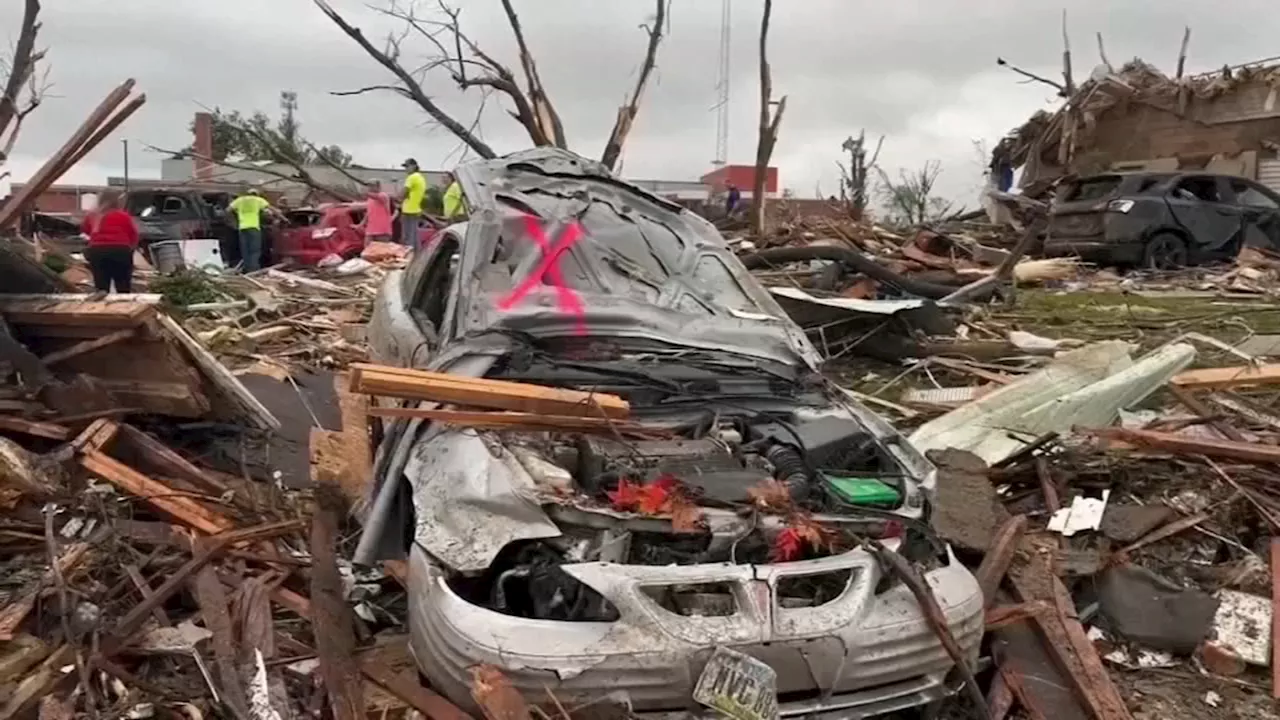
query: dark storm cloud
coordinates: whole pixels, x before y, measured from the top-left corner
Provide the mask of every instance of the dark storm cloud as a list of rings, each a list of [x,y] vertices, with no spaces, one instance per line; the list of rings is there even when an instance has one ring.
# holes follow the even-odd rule
[[[42,41],[50,50],[54,93],[24,133],[12,170],[21,178],[58,146],[101,98],[124,77],[135,77],[149,102],[115,137],[174,149],[190,142],[186,124],[201,105],[275,113],[281,88],[298,92],[304,133],[317,142],[342,144],[363,163],[392,165],[410,153],[429,165],[444,164],[458,142],[430,124],[415,105],[392,95],[334,98],[329,92],[391,82],[391,78],[314,8],[310,0],[127,0],[45,0]],[[1061,9],[1013,0],[971,0],[965,3],[840,0],[790,0],[776,3],[770,47],[775,92],[790,98],[775,159],[785,184],[803,195],[834,192],[840,141],[861,129],[887,136],[881,160],[890,170],[936,158],[944,163],[943,188],[966,201],[981,171],[971,141],[992,142],[1038,107],[1050,107],[1052,89],[1023,83],[993,63],[998,56],[1055,79],[1060,73]],[[517,0],[527,34],[575,150],[597,156],[643,53],[645,37],[639,26],[654,12],[650,0]],[[625,175],[690,179],[707,170],[714,153],[714,94],[721,4],[713,0],[673,0],[670,31],[624,160]],[[1085,77],[1098,61],[1094,32],[1101,29],[1114,64],[1139,55],[1167,70],[1173,66],[1183,25],[1193,26],[1190,68],[1204,70],[1274,54],[1275,16],[1260,0],[1236,0],[1229,8],[1187,0],[1152,3],[1087,1],[1072,4],[1069,19],[1077,77]],[[750,162],[754,154],[758,93],[756,40],[761,2],[733,0],[730,162]],[[497,0],[466,0],[463,25],[481,45],[514,65],[511,37]],[[482,124],[486,139],[500,151],[518,149],[527,139],[494,101]],[[121,170],[121,147],[110,141],[71,175],[75,181],[94,181]],[[378,40],[397,25],[356,0],[335,0],[335,7]],[[433,75],[426,88],[461,117],[471,118],[477,98],[459,96],[444,75]],[[137,150],[130,159],[135,173],[156,173],[159,157]],[[21,2],[0,2],[0,28],[16,28]],[[412,38],[405,43],[406,60],[422,59],[428,49]]]

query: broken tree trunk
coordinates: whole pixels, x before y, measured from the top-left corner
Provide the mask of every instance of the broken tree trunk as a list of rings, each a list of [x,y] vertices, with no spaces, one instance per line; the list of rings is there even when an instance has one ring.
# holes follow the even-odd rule
[[[35,51],[35,42],[40,26],[37,21],[40,5],[38,0],[26,0],[22,22],[10,67],[10,73],[5,83],[3,93],[0,97],[0,138],[3,138],[10,125],[18,114],[18,98],[24,85],[32,75],[35,65],[41,54]],[[0,164],[6,158],[0,157]]]
[[[600,160],[608,169],[613,170],[619,158],[637,115],[640,102],[650,76],[656,65],[656,59],[664,28],[668,0],[656,0],[656,15],[652,27],[645,26],[648,33],[649,39],[645,57],[642,63],[636,83],[627,105],[619,108],[618,115]]]
[[[785,95],[777,103],[777,108],[771,112],[772,96],[771,73],[767,58],[767,40],[772,8],[772,0],[765,0],[759,40],[759,64],[761,99],[758,132],[758,141],[753,185],[752,210],[752,231],[758,236],[763,235],[765,224],[765,199],[766,173],[777,138],[779,125],[786,106]]]
[[[518,46],[521,65],[526,77],[527,85],[527,97],[532,107],[534,120],[537,126],[537,132],[547,139],[554,146],[564,149],[568,147],[562,121],[545,90],[533,56],[527,44],[519,18],[510,0],[502,0],[502,4]]]

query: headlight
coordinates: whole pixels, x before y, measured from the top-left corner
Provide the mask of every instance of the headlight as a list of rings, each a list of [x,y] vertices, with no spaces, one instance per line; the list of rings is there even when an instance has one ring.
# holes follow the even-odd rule
[[[312,234],[312,238],[318,240],[327,238],[331,236],[336,232],[336,228],[329,227],[331,228],[325,228],[313,230]]]
[[[1127,213],[1131,210],[1135,203],[1133,200],[1125,199],[1120,200],[1114,200],[1109,203],[1107,207],[1107,211],[1122,213]]]

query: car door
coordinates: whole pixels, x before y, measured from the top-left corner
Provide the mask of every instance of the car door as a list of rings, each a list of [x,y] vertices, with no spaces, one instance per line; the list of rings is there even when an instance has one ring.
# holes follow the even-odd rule
[[[1223,250],[1239,239],[1242,233],[1243,221],[1241,210],[1235,205],[1225,177],[1209,175],[1197,176],[1191,175],[1180,178],[1173,184],[1169,198],[1169,207],[1173,215],[1173,224],[1187,232],[1191,237],[1191,250],[1196,253],[1211,253]]]
[[[1244,222],[1244,244],[1251,247],[1261,247],[1274,250],[1280,250],[1280,196],[1258,183],[1241,178],[1232,178],[1229,182],[1235,203],[1240,208]]]

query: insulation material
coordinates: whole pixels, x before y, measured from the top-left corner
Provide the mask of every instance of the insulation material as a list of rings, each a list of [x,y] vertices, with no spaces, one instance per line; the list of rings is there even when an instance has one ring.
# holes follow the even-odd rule
[[[926,424],[916,430],[909,440],[921,451],[952,448],[970,451],[991,465],[1008,458],[1038,438],[1050,433],[1067,433],[1073,426],[1100,427],[1114,423],[1121,409],[1128,408],[1164,385],[1173,375],[1191,363],[1195,356],[1195,347],[1184,343],[1171,344],[1133,362],[1127,342],[1105,341],[1061,354],[1044,368]]]

